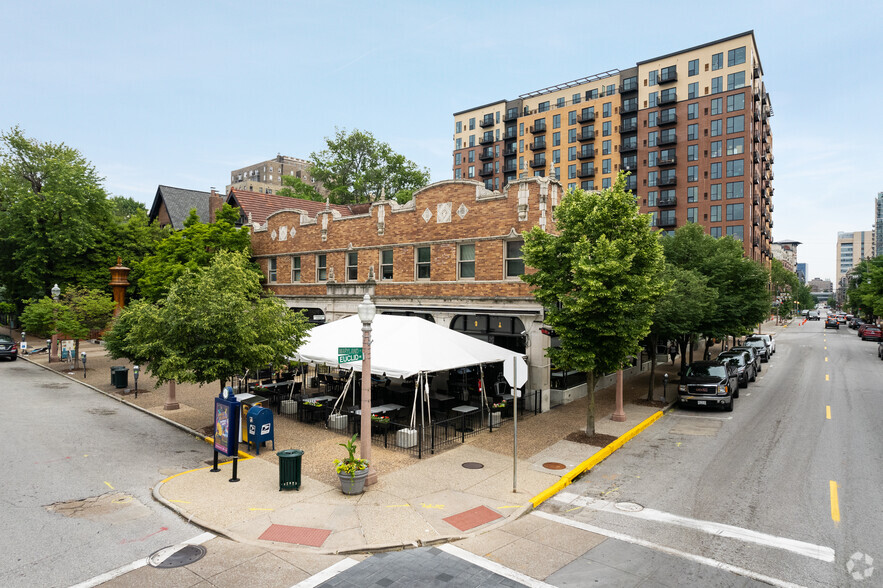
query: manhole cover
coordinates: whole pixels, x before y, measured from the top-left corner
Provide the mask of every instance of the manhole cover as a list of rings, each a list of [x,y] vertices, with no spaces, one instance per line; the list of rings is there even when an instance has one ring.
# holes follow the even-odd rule
[[[547,462],[541,465],[546,469],[555,470],[561,470],[566,468],[566,465],[558,462]]]
[[[148,562],[152,567],[159,568],[174,568],[188,565],[202,558],[206,553],[206,549],[200,545],[177,545],[164,548],[157,551],[149,556]]]
[[[619,503],[616,503],[615,506],[617,509],[628,512],[637,512],[642,511],[644,507],[638,504],[629,502],[623,502]]]
[[[466,462],[462,464],[462,468],[463,467],[467,469],[481,469],[485,466],[483,464],[476,462]]]

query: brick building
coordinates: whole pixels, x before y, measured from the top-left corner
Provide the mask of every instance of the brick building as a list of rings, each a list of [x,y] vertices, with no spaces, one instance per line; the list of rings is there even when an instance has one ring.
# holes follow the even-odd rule
[[[543,405],[548,408],[551,371],[543,349],[554,343],[542,331],[543,311],[519,276],[525,272],[521,252],[523,232],[537,225],[553,231],[552,211],[564,193],[559,181],[534,177],[510,181],[502,191],[487,191],[481,183],[469,180],[445,180],[419,190],[411,201],[403,205],[387,200],[352,206],[336,206],[290,199],[290,206],[268,214],[264,223],[253,222],[253,251],[267,278],[267,287],[293,308],[305,309],[313,322],[333,321],[355,313],[364,293],[370,294],[380,312],[420,316],[503,347],[526,354],[530,368],[528,390],[543,390]]]
[[[488,189],[498,189],[519,177],[542,176],[558,178],[567,190],[578,187],[588,190],[610,187],[620,169],[631,173],[627,187],[637,195],[642,212],[650,214],[656,227],[670,232],[688,222],[700,223],[712,236],[730,235],[743,241],[745,256],[768,265],[771,258],[773,195],[771,107],[753,31],[748,32],[639,62],[624,70],[614,69],[590,76],[454,113],[453,178],[479,178]]]
[[[313,185],[323,195],[325,191],[321,183],[313,179],[310,174],[311,162],[297,158],[278,155],[273,159],[257,163],[232,171],[230,176],[231,182],[226,189],[227,194],[232,189],[244,190],[258,193],[275,194],[283,187],[282,176],[290,176],[298,178],[309,184]]]

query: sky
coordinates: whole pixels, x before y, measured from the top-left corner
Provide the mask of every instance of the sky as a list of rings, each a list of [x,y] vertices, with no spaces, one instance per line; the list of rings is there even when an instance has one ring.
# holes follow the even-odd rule
[[[366,130],[430,172],[432,182],[452,178],[453,113],[615,68],[625,69],[641,61],[753,29],[774,114],[771,122],[775,160],[773,240],[799,240],[798,261],[808,263],[808,277],[835,279],[836,232],[872,229],[875,196],[883,190],[883,166],[880,157],[883,118],[877,113],[883,90],[883,45],[879,40],[883,2],[760,1],[726,2],[632,1],[627,3],[560,0],[556,2],[432,2],[156,1],[144,2],[0,0],[5,23],[0,62],[0,130],[20,126],[28,137],[75,147],[98,169],[110,194],[131,197],[149,206],[159,184],[198,190],[225,189],[232,170],[282,155],[305,158],[322,149],[336,128]]]

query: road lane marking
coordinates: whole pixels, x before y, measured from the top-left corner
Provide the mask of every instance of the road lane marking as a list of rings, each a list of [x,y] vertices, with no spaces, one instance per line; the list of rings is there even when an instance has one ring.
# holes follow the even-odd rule
[[[337,575],[358,564],[358,560],[349,557],[336,563],[293,586],[293,588],[314,588],[329,580]]]
[[[826,407],[826,417],[829,421],[831,418],[831,409],[829,405],[827,406]]]
[[[467,562],[471,563],[491,572],[530,587],[541,588],[554,588],[552,585],[531,577],[512,569],[451,544],[437,545],[438,549]]]
[[[104,481],[104,485],[105,483],[110,489],[114,489],[114,488],[111,484],[106,481]]]
[[[825,362],[828,362],[828,358],[826,355],[825,360]]]
[[[713,567],[735,574],[747,577],[765,583],[783,588],[800,588],[800,585],[767,576],[745,569],[702,556],[685,552],[617,532],[607,530],[602,528],[541,511],[532,511],[531,514],[548,520],[621,541],[634,544],[667,554],[684,558],[705,565]],[[450,545],[439,546],[439,550]]]
[[[838,486],[835,480],[830,480],[831,519],[836,523],[840,523],[840,514],[838,496]]]
[[[593,499],[568,492],[561,492],[552,499],[575,506],[584,506],[588,509],[637,518],[654,522],[665,523],[703,532],[713,535],[730,538],[789,551],[801,555],[830,563],[835,561],[835,553],[832,548],[763,533],[726,524],[690,518],[647,508],[635,512],[623,511],[616,508],[614,502]]]
[[[829,374],[826,374],[825,376],[825,380],[828,381],[829,381]]]

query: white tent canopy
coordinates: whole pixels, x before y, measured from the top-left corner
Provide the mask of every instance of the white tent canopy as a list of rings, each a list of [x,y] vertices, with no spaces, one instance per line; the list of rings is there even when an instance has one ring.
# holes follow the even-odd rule
[[[522,355],[417,317],[377,314],[372,322],[371,370],[373,374],[405,379],[421,372],[435,372],[498,362],[504,362],[503,376],[513,386],[513,364],[517,381],[515,387],[520,388],[527,380],[527,365]],[[338,364],[338,347],[362,347],[362,325],[358,316],[353,315],[333,322],[315,327],[309,331],[306,342],[299,348],[294,357],[298,361],[340,366],[361,371],[361,361]]]

